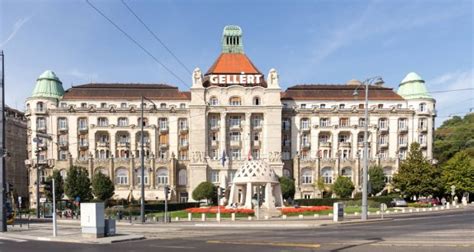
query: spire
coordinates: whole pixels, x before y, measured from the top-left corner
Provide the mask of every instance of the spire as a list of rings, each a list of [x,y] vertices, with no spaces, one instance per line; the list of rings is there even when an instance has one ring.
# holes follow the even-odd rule
[[[242,30],[239,26],[233,25],[229,25],[224,27],[222,39],[222,53],[238,53],[242,54],[244,53],[243,46],[242,34]]]

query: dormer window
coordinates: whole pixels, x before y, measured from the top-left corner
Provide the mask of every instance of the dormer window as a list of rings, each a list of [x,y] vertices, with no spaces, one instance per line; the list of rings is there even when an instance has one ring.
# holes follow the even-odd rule
[[[306,109],[306,104],[302,104],[300,105],[301,109]]]
[[[101,103],[100,106],[101,108],[105,109],[107,107],[107,103]]]
[[[231,97],[229,102],[230,106],[241,106],[241,101],[240,97]]]
[[[339,109],[344,109],[345,108],[345,104],[339,104]]]
[[[127,103],[121,103],[120,107],[123,109],[127,108]]]
[[[81,108],[87,108],[87,103],[81,103]]]
[[[254,97],[253,100],[253,105],[259,106],[261,103],[261,102],[259,97]]]
[[[327,108],[326,107],[326,104],[320,104],[320,108],[323,109]]]
[[[166,103],[161,103],[160,106],[161,109],[165,109],[167,107]]]
[[[214,96],[212,97],[211,97],[209,102],[211,106],[217,106],[218,104],[218,99]]]

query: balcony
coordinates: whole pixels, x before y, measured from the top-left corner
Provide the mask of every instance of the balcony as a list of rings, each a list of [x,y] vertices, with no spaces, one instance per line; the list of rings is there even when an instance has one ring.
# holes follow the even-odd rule
[[[219,145],[219,141],[217,140],[212,140],[211,143],[211,147],[213,148],[217,148]]]
[[[159,147],[161,148],[159,149],[167,149],[169,145],[168,143],[160,143]]]
[[[79,125],[78,130],[80,132],[87,132],[88,130],[88,126],[86,125]]]
[[[169,130],[168,126],[160,126],[159,131],[160,134],[167,134]]]
[[[103,142],[99,141],[98,143],[97,141],[97,147],[109,147],[109,142]]]
[[[120,148],[128,148],[130,147],[130,143],[128,142],[117,142],[117,147]]]
[[[430,115],[432,111],[429,109],[426,109],[422,110],[418,110],[417,109],[416,114],[421,115]]]
[[[351,143],[349,142],[340,142],[339,145],[339,147],[344,148],[350,148],[351,147]]]
[[[45,108],[36,108],[35,111],[36,114],[46,114],[47,113],[47,109]]]
[[[37,131],[46,132],[46,126],[44,125],[41,125],[37,126],[37,130],[36,128]]]
[[[253,126],[253,130],[262,130],[262,124],[258,124]]]
[[[139,142],[137,142],[136,146],[138,146],[138,148],[141,148],[143,144],[144,149],[145,148],[149,148],[150,146],[150,141],[146,141],[142,144]]]
[[[188,149],[189,145],[188,142],[181,142],[179,148],[181,149],[179,150],[184,150]]]
[[[235,125],[230,125],[229,129],[232,130],[237,130],[237,131],[241,130],[241,125],[239,124]]]
[[[210,125],[211,132],[212,131],[219,131],[220,127],[220,125],[216,125],[218,124],[214,125]]]
[[[261,146],[261,141],[257,140],[254,140],[253,143],[253,147],[260,148]]]
[[[427,132],[428,131],[428,127],[424,125],[420,126],[419,125],[418,130],[421,132]]]
[[[62,132],[68,131],[68,127],[66,126],[59,126],[58,129],[61,133]]]
[[[407,142],[401,142],[403,143],[399,143],[399,148],[407,148],[408,146]]]
[[[83,149],[88,149],[89,146],[88,141],[80,141],[79,144],[80,149],[85,150]]]
[[[401,132],[408,132],[408,127],[406,125],[403,125],[399,126],[399,127],[398,131]]]
[[[301,127],[301,132],[309,132],[311,129],[309,125],[305,125]]]
[[[320,142],[320,147],[324,147],[329,148],[331,147],[331,142]]]
[[[379,147],[382,148],[388,148],[388,142],[382,142],[384,143],[379,143]]]
[[[301,147],[301,148],[307,150],[308,148],[309,150],[311,146],[310,142],[302,142]]]
[[[180,134],[185,134],[189,132],[189,130],[188,126],[181,126],[179,129]]]
[[[389,127],[386,125],[379,125],[379,131],[384,132],[388,132],[389,131]]]
[[[241,143],[241,141],[239,140],[231,140],[230,142],[230,146],[233,147],[240,147]]]
[[[358,146],[359,148],[363,148],[364,146],[364,142],[358,142]],[[370,149],[370,142],[367,142],[367,145]]]
[[[58,144],[61,149],[67,149],[68,147],[68,141],[60,141]]]
[[[420,147],[423,148],[427,148],[427,144],[426,141],[424,142],[420,142]]]

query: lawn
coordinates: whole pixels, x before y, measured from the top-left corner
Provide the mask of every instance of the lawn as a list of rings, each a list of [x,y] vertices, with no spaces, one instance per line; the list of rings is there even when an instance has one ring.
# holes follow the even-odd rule
[[[295,213],[288,213],[287,216],[297,216],[301,215],[306,216],[312,216],[315,214],[319,214],[320,216],[325,215],[332,214],[333,212],[332,208],[331,210],[326,210],[314,212],[307,211],[309,212]],[[356,212],[361,212],[361,207],[351,206],[349,207],[345,207],[344,209],[344,213],[347,214],[352,214]],[[368,208],[369,212],[371,212],[376,213],[374,212],[381,210],[378,208]]]

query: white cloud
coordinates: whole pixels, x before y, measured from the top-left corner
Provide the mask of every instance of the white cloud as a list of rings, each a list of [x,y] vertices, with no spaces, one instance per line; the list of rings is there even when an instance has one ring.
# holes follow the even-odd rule
[[[474,106],[474,90],[462,90],[464,91],[459,91],[439,93],[434,93],[433,96],[436,100],[438,114],[437,125],[439,125],[445,120],[449,119],[449,115],[459,115],[461,116],[469,112]],[[442,74],[427,82],[428,88],[429,91],[448,90],[454,90],[474,88],[474,69],[464,71],[460,70]]]
[[[24,17],[26,18],[21,18],[14,24],[13,29],[9,36],[4,41],[0,43],[0,48],[4,48],[8,43],[11,40],[15,37],[17,33],[23,26],[23,25],[29,21],[31,17]]]

